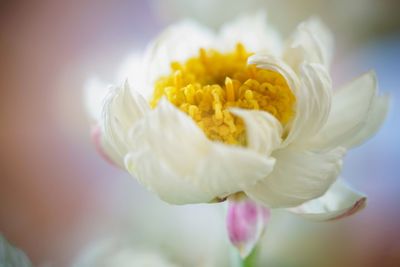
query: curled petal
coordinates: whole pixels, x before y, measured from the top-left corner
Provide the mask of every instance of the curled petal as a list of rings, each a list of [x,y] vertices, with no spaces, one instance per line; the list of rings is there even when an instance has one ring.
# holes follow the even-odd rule
[[[319,197],[323,195],[335,181],[340,171],[345,150],[342,148],[337,148],[333,150],[324,152],[317,152],[287,149],[276,151],[273,155],[276,159],[276,163],[274,169],[269,176],[250,187],[246,188],[245,193],[250,197],[258,201],[271,208],[293,207],[301,204],[305,202]]]
[[[291,143],[296,137],[297,133],[294,129],[298,128],[299,122],[302,118],[303,111],[307,106],[307,100],[304,95],[301,91],[301,85],[298,76],[289,65],[279,58],[269,55],[256,54],[248,58],[248,64],[254,64],[259,68],[271,70],[275,71],[281,74],[285,79],[289,87],[292,91],[296,98],[295,117],[292,122],[285,127],[284,131],[284,135],[287,135],[285,139],[282,144],[283,147]]]
[[[248,256],[257,244],[263,233],[270,217],[270,210],[245,197],[237,198],[233,197],[228,199],[228,208],[226,221],[229,238],[232,244],[238,249],[242,259]]]
[[[322,22],[317,18],[312,18],[302,23],[301,23],[288,41],[284,54],[285,61],[289,63],[292,68],[299,72],[300,65],[306,62],[322,64],[328,69],[331,62],[334,44],[332,34]]]
[[[263,178],[271,172],[275,161],[274,159],[245,148],[227,145],[209,140],[191,118],[163,98],[155,110],[151,112],[133,127],[129,138],[131,150],[129,154],[130,163],[129,170],[142,169],[138,161],[146,158],[138,156],[143,150],[153,154],[154,160],[163,164],[176,175],[176,177],[197,188],[214,198],[223,198],[233,193],[239,192],[246,186],[250,185]],[[137,178],[148,183],[147,186],[157,193],[163,191],[169,184],[168,177],[150,177],[149,172],[137,173]],[[179,187],[163,197],[169,202],[180,204],[186,204],[185,191]]]
[[[389,97],[385,96],[376,96],[377,84],[376,77],[374,72],[368,72],[349,84],[340,89],[334,94],[331,111],[326,124],[316,136],[311,140],[309,145],[315,148],[322,149],[329,149],[338,146],[352,147],[360,144],[373,135],[379,129],[385,118],[388,108]]]
[[[332,84],[330,76],[325,67],[320,64],[310,63],[305,63],[300,66],[300,76],[301,84],[300,89],[301,99],[304,104],[299,107],[295,121],[292,130],[291,130],[296,137],[295,143],[302,143],[307,141],[316,134],[317,134],[327,121],[331,109],[332,93]]]
[[[111,91],[106,99],[103,110],[101,125],[103,143],[107,146],[103,151],[107,152],[112,151],[112,155],[109,156],[120,166],[123,166],[123,159],[129,149],[127,141],[127,135],[129,130],[135,123],[137,121],[145,115],[150,109],[143,97],[131,89],[127,81],[122,87],[118,87]]]
[[[353,190],[344,180],[338,179],[326,193],[321,197],[305,203],[298,207],[288,209],[290,212],[308,219],[320,221],[335,220],[347,217],[356,213],[364,208],[366,204],[366,196],[363,194]]]
[[[285,63],[282,59],[268,54],[256,54],[248,58],[248,64],[254,64],[259,68],[272,70],[277,72],[281,74],[285,79],[293,93],[297,96],[297,91],[300,85],[300,80],[299,82],[298,76],[289,65]]]
[[[247,141],[247,147],[262,154],[269,155],[281,144],[282,127],[279,121],[272,115],[267,112],[261,111],[252,111],[241,109],[231,109],[231,112],[240,117],[244,120],[246,125]]]
[[[296,74],[292,68],[280,59],[266,55],[254,55],[249,58],[249,64],[254,64],[261,68],[268,69],[279,72],[286,80],[289,86],[296,98],[295,110],[295,114],[292,122],[288,124],[284,130],[286,137],[282,143],[282,147],[286,146],[292,143],[304,143],[311,137],[317,133],[326,122],[331,108],[331,80],[326,68],[320,64],[314,63],[303,63],[300,67],[300,73]]]

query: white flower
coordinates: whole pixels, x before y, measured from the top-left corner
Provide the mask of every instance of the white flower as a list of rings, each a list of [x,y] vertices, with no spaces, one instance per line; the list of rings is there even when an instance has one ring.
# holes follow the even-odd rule
[[[250,17],[244,17],[223,26],[218,34],[195,23],[188,21],[172,26],[159,36],[149,49],[142,68],[123,85],[112,90],[105,100],[97,134],[97,144],[110,160],[128,171],[144,185],[166,202],[180,204],[220,201],[239,194],[244,195],[268,208],[287,208],[291,212],[311,219],[330,220],[354,213],[365,205],[365,196],[353,190],[338,178],[346,150],[363,143],[379,129],[387,113],[389,97],[378,95],[377,82],[374,72],[369,72],[333,92],[329,68],[333,52],[333,39],[330,33],[318,19],[311,19],[302,23],[284,45],[274,30],[267,25],[264,14],[260,13]],[[258,235],[260,231],[250,230]]]

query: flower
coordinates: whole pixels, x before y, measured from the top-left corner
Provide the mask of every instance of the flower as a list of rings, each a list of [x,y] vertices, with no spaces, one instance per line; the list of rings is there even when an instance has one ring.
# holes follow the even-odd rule
[[[285,208],[294,214],[317,220],[334,220],[353,214],[365,206],[366,197],[350,188],[339,176],[345,152],[369,139],[380,127],[387,113],[389,97],[378,94],[376,75],[371,71],[333,92],[329,69],[333,47],[333,37],[319,19],[313,18],[301,23],[284,45],[277,33],[267,25],[263,12],[253,16],[240,18],[223,26],[217,34],[189,20],[170,27],[156,39],[149,49],[142,66],[124,85],[115,87],[106,98],[95,136],[96,145],[108,159],[136,177],[138,181],[165,201],[175,204],[202,203],[229,200],[227,225],[232,242],[239,247],[245,247],[244,257],[250,252],[260,234],[260,222],[265,225],[269,216],[258,215],[272,208]],[[257,213],[242,224],[230,211],[236,214],[249,214],[247,207]],[[235,206],[242,205],[243,197],[253,201],[253,205]],[[243,233],[236,239],[238,231]]]

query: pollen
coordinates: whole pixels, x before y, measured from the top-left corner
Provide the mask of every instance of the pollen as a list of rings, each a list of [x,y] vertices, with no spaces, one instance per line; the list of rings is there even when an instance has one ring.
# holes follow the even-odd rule
[[[246,131],[244,121],[230,112],[230,108],[236,107],[246,109],[267,111],[284,125],[290,122],[294,114],[294,104],[296,99],[283,76],[277,72],[258,68],[254,65],[247,64],[247,59],[251,55],[240,42],[232,52],[222,53],[216,50],[201,48],[196,56],[189,59],[185,62],[171,62],[171,74],[159,78],[155,83],[154,92],[150,104],[154,108],[162,97],[166,97],[173,104],[191,117],[204,132],[209,139],[235,145],[246,145]]]

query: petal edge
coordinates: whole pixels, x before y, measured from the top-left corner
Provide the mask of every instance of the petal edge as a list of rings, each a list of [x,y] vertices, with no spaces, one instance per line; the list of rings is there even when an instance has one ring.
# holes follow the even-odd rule
[[[305,203],[301,206],[289,209],[287,210],[290,212],[303,217],[307,219],[320,221],[335,220],[341,219],[352,215],[361,210],[365,207],[367,199],[365,195],[354,190],[342,179],[338,179],[327,192],[326,194],[319,198]]]

